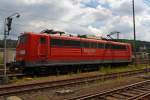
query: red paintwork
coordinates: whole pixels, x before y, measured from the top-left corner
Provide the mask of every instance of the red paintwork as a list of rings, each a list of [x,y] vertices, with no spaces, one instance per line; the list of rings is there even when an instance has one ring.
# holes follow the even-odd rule
[[[29,32],[24,34],[28,35],[28,39],[26,43],[24,44],[18,44],[17,46],[16,57],[16,61],[25,61],[29,62],[44,61],[53,61],[57,62],[62,61],[71,61],[94,60],[116,60],[131,60],[132,51],[131,50],[131,45],[127,43],[113,42],[114,41],[97,40],[84,38],[74,37],[56,36],[51,36],[47,34],[37,34]],[[76,40],[87,41],[91,41],[105,43],[109,42],[110,43],[115,44],[126,45],[128,49],[127,51],[118,50],[102,49],[95,48],[97,49],[91,48],[80,48],[62,47],[56,47],[58,46],[52,47],[50,45],[50,39],[53,38],[58,38]],[[46,44],[40,44],[39,40],[40,38],[41,37],[46,37]],[[21,50],[25,50],[26,52],[26,54],[24,55],[20,55],[19,52]]]

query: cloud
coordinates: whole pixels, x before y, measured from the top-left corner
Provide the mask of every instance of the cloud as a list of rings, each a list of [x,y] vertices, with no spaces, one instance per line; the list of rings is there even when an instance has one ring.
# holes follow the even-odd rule
[[[3,30],[3,20],[10,15],[15,12],[19,12],[22,16],[18,19],[13,18],[12,29],[11,34],[15,34],[12,38],[17,38],[18,34],[23,32],[26,31],[41,32],[40,31],[47,28],[54,29],[71,33],[78,34],[91,34],[100,35],[104,36],[112,31],[119,31],[121,32],[120,37],[123,38],[133,38],[133,34],[132,13],[132,1],[124,0],[1,0],[0,3],[0,31],[2,34]],[[149,36],[150,29],[149,31],[150,13],[150,6],[143,1],[145,0],[137,0],[135,2],[136,24],[137,39],[144,40],[148,40],[149,42],[150,34]]]

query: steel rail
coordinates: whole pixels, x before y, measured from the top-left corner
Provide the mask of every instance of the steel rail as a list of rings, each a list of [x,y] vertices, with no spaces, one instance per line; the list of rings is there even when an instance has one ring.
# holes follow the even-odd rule
[[[135,100],[150,100],[150,92],[146,92],[148,93],[145,93],[142,95],[136,98]]]

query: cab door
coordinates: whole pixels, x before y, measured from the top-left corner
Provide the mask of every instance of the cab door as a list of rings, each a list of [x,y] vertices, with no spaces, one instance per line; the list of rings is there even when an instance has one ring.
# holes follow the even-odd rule
[[[104,53],[103,57],[110,63],[112,63],[113,59],[112,49],[112,45],[111,42],[107,42],[105,45]]]
[[[40,36],[39,41],[39,55],[41,59],[47,59],[48,55],[48,37],[46,36]]]

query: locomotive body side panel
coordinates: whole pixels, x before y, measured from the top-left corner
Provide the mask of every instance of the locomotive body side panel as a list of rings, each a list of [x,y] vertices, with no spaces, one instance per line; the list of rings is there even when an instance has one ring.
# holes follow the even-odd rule
[[[131,45],[130,45],[126,43],[115,42],[102,40],[98,40],[90,39],[75,37],[53,36],[51,36],[47,34],[39,34],[29,33],[25,35],[29,36],[28,37],[26,43],[22,44],[19,44],[17,47],[16,61],[24,61],[26,67],[48,66],[55,65],[64,65],[83,64],[93,64],[112,63],[126,63],[131,62],[131,57],[132,53],[131,49]],[[22,51],[23,55],[20,54],[21,50],[26,50],[25,51],[25,53]]]

